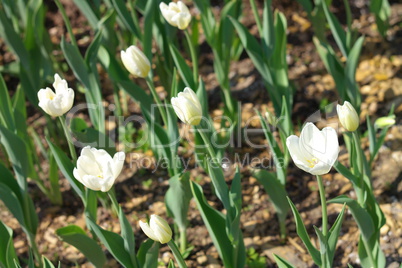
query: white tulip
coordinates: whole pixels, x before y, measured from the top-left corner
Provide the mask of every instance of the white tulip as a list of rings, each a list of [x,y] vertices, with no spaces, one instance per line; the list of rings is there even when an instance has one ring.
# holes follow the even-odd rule
[[[102,149],[91,148],[90,146],[85,146],[82,150],[80,155],[77,161],[77,167],[73,169],[73,174],[76,179],[81,183],[87,187],[95,191],[99,191],[106,192],[110,190],[119,174],[121,173],[125,159],[125,152],[120,152],[116,153],[113,158],[104,150]]]
[[[178,97],[171,98],[171,102],[173,106],[174,110],[176,114],[182,122],[195,126],[199,124],[201,120],[202,116],[202,109],[201,104],[197,96],[191,88],[186,87],[183,92],[179,92]]]
[[[53,76],[55,80],[53,84],[55,91],[54,93],[51,88],[42,89],[41,88],[37,94],[39,101],[39,105],[48,115],[56,117],[61,116],[70,110],[73,104],[74,98],[74,91],[70,88],[69,88],[66,80],[60,78],[60,77],[57,73]]]
[[[290,154],[296,166],[305,171],[314,175],[320,175],[328,173],[337,159],[339,151],[339,145],[336,131],[331,127],[326,127],[320,131],[313,123],[307,123],[301,132],[300,138],[294,135],[287,137],[286,143]]]
[[[337,113],[340,121],[343,127],[348,131],[354,131],[358,128],[359,124],[359,117],[356,111],[352,105],[352,104],[345,100],[344,105],[337,105]]]
[[[178,1],[177,3],[171,2],[167,6],[166,4],[162,2],[159,7],[163,16],[168,22],[170,24],[175,27],[177,27],[181,30],[183,30],[187,28],[191,20],[191,15],[187,7],[182,1]]]
[[[151,215],[149,223],[141,221],[139,223],[141,228],[146,235],[153,240],[161,243],[162,244],[168,243],[171,240],[172,236],[172,231],[170,227],[166,221],[162,218],[161,217],[154,214],[152,215]]]
[[[134,76],[143,78],[147,77],[151,67],[150,61],[148,59],[145,55],[138,47],[134,46],[129,46],[126,51],[122,50],[121,53],[121,57],[123,64],[128,71]]]

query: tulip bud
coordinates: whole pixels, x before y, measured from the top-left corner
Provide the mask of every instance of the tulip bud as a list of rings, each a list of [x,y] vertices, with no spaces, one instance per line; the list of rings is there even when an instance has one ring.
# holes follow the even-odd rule
[[[376,129],[377,128],[384,128],[389,127],[395,124],[396,123],[395,119],[395,115],[391,115],[393,116],[382,117],[378,118],[375,122]]]
[[[172,236],[172,231],[170,227],[166,221],[162,218],[154,214],[150,217],[149,223],[141,221],[139,223],[141,228],[146,235],[153,240],[161,243],[162,244],[168,243],[171,240]]]
[[[183,92],[179,92],[178,97],[171,98],[171,102],[173,106],[174,110],[176,114],[182,122],[195,126],[199,124],[201,120],[202,116],[202,108],[199,100],[197,96],[192,89],[186,87]]]
[[[99,191],[106,192],[110,190],[119,174],[121,173],[125,159],[125,152],[120,152],[116,153],[113,158],[104,150],[102,149],[91,148],[90,146],[85,146],[82,150],[80,155],[77,161],[77,167],[73,169],[73,174],[76,179],[85,186],[95,191]]]
[[[270,113],[272,112],[267,111],[265,115],[266,118],[268,123],[269,124],[275,127],[277,124],[277,119],[274,114]]]
[[[163,16],[168,22],[170,24],[175,27],[177,27],[181,30],[183,30],[187,28],[191,20],[191,15],[188,9],[185,4],[181,1],[179,1],[176,3],[172,2],[167,5],[164,2],[160,3],[160,9]]]
[[[55,91],[54,93],[50,88],[40,89],[37,94],[39,101],[39,105],[48,115],[56,117],[61,116],[70,110],[73,104],[74,98],[74,91],[68,87],[66,80],[60,78],[59,74],[55,74],[54,77],[55,80],[53,84]]]
[[[123,64],[128,71],[133,75],[136,77],[140,77],[143,78],[147,77],[151,67],[150,61],[148,59],[144,54],[138,47],[134,46],[130,46],[126,51],[122,50],[121,53],[121,57]]]
[[[338,104],[337,107],[337,113],[340,121],[343,127],[348,131],[354,131],[358,128],[359,124],[359,117],[356,111],[352,105],[347,101],[346,100],[342,106]]]

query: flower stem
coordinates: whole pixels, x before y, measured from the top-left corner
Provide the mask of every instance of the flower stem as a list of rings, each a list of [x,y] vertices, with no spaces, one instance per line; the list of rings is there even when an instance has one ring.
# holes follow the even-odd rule
[[[319,188],[319,191],[322,209],[322,233],[323,235],[325,240],[327,240],[328,227],[327,226],[328,219],[327,216],[327,206],[326,202],[325,191],[322,178],[320,175],[317,175],[317,179]],[[322,267],[327,267],[328,251],[324,252],[326,253],[321,254]],[[324,242],[327,243],[327,241]]]
[[[359,172],[360,188],[358,192],[358,200],[359,204],[363,207],[365,207],[364,196],[365,191],[364,190],[364,172],[363,159],[363,155],[362,150],[360,146],[360,139],[358,134],[356,130],[352,132],[353,136],[353,139],[355,147],[356,152],[357,162]]]
[[[198,78],[198,60],[195,49],[190,36],[188,30],[183,31],[185,32],[186,39],[188,43],[190,50],[191,57],[192,61],[193,73],[193,77],[195,84],[197,84]]]
[[[177,246],[173,240],[170,240],[167,244],[172,251],[173,254],[180,268],[187,268],[187,266]]]
[[[168,122],[166,113],[164,109],[163,108],[164,106],[161,101],[158,95],[157,94],[156,90],[151,77],[149,75],[147,78],[146,76],[146,81],[149,88],[157,105],[163,120],[164,123],[167,127],[167,122]]]
[[[322,177],[319,175],[317,175],[317,179],[318,183],[320,197],[322,209],[322,232],[325,237],[327,236],[327,230],[328,232],[327,225],[327,209],[325,193],[325,189],[324,189]]]
[[[213,161],[217,160],[217,157],[215,152],[209,139],[206,135],[204,131],[196,126],[193,127],[198,131],[198,132],[201,136],[204,142],[205,146],[206,146],[211,158],[212,158]]]
[[[63,116],[59,116],[61,117],[58,117],[61,123],[69,148],[71,156],[75,164],[76,160],[77,162],[77,157],[76,153],[75,148],[70,138],[70,134],[67,127],[65,123],[65,117]]]
[[[187,247],[187,238],[186,229],[184,228],[185,229],[180,229],[180,249],[181,253],[184,253],[186,251]]]

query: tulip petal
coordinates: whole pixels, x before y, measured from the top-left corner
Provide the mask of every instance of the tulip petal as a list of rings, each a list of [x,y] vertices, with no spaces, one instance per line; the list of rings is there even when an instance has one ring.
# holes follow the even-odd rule
[[[157,236],[155,235],[153,231],[150,227],[148,223],[141,221],[139,221],[140,226],[143,232],[150,238],[155,241],[159,242],[159,240]]]

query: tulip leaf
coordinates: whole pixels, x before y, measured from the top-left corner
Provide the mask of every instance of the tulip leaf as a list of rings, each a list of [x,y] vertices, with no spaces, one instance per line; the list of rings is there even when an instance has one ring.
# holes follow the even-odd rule
[[[263,51],[260,45],[255,37],[249,33],[248,29],[242,24],[233,18],[229,17],[236,30],[243,45],[246,50],[248,55],[259,72],[266,82],[267,81],[271,85],[273,85],[271,75],[264,59],[261,55],[263,55]]]
[[[170,259],[168,266],[168,268],[175,268],[175,267],[174,263],[172,259]]]
[[[119,18],[124,24],[127,28],[136,38],[141,39],[141,33],[137,26],[134,22],[129,11],[128,10],[123,0],[112,0],[112,3],[119,16]]]
[[[42,262],[43,264],[42,268],[55,268],[55,267],[52,262],[48,259],[46,257],[42,256]],[[59,268],[60,266],[60,261],[58,266]]]
[[[139,262],[141,266],[139,267],[148,268],[157,268],[158,266],[158,256],[160,244],[159,242],[156,242],[151,239],[148,239],[142,243],[138,251],[137,256]]]
[[[21,226],[26,230],[23,231],[25,231],[29,230],[25,220],[24,212],[22,206],[22,205],[18,199],[17,194],[10,189],[6,184],[2,183],[0,183],[0,199],[2,200],[4,204],[18,221]]]
[[[326,238],[323,234],[320,229],[319,229],[315,226],[313,226],[314,229],[316,233],[318,238],[319,238],[320,250],[321,255],[326,255],[326,257],[324,258],[325,264],[322,266],[325,267],[331,267],[330,262],[328,258],[328,246]]]
[[[287,198],[286,199],[287,194],[285,189],[282,184],[274,174],[265,170],[258,170],[253,172],[253,176],[262,184],[265,190],[269,196],[274,206],[275,210],[278,214],[278,217],[281,222],[285,221],[288,212],[290,208]]]
[[[193,80],[193,74],[189,66],[188,66],[179,50],[177,49],[173,43],[170,43],[169,48],[170,48],[170,52],[172,56],[176,66],[179,72],[181,77],[185,83],[187,87],[191,87],[189,88],[194,89],[196,88],[196,81]]]
[[[274,22],[272,9],[271,5],[272,0],[265,0],[264,2],[263,17],[263,25],[262,34],[262,45],[264,52],[264,56],[269,59],[272,55],[275,45],[275,35]]]
[[[61,171],[65,177],[67,179],[74,190],[80,197],[85,204],[85,202],[84,189],[82,184],[76,180],[73,174],[74,166],[74,165],[71,161],[61,149],[54,144],[47,138],[46,139],[54,157]]]
[[[8,91],[2,75],[0,73],[0,124],[2,124],[8,129],[12,131],[16,130],[15,129],[15,124],[14,120],[13,111],[10,98]]]
[[[144,53],[151,62],[152,60],[152,45],[153,27],[156,10],[156,0],[147,0],[146,4],[143,16],[144,16],[144,30],[142,38],[143,49]]]
[[[78,226],[74,225],[70,225],[65,227],[57,229],[56,234],[65,242],[77,248],[81,252],[82,252],[87,259],[96,267],[103,267],[106,261],[106,257],[103,251],[96,241],[89,237],[87,235],[83,229]]]
[[[337,19],[329,10],[328,5],[326,1],[322,1],[322,6],[329,25],[332,33],[336,42],[344,57],[348,57],[348,52],[346,42],[346,36],[345,32]]]
[[[135,238],[133,230],[131,225],[124,213],[123,209],[119,205],[119,219],[121,227],[121,235],[124,240],[124,243],[125,249],[129,254],[131,258],[132,263],[136,264],[139,261],[136,259],[135,248]]]
[[[191,193],[190,182],[189,184],[190,172],[184,172],[186,173],[176,175],[169,179],[169,188],[165,196],[165,202],[169,215],[172,215],[181,232],[186,230],[188,223],[188,219],[187,215],[188,213],[189,203],[192,197]]]
[[[208,162],[208,172],[210,176],[216,192],[216,194],[219,199],[223,204],[226,210],[229,211],[231,210],[231,205],[229,195],[229,189],[225,181],[225,177],[222,169],[219,162],[215,159],[208,159],[207,164]]]
[[[223,261],[224,267],[234,267],[233,264],[232,245],[229,240],[226,234],[226,228],[225,219],[224,215],[210,206],[203,193],[201,186],[195,183],[196,182],[191,182],[191,189],[198,208],[209,233],[214,244],[217,249],[219,254]]]
[[[87,217],[87,222],[96,235],[109,251],[117,261],[125,267],[128,268],[135,267],[131,260],[130,253],[125,250],[124,246],[124,242],[123,238],[119,235],[113,232],[109,231],[103,229],[92,220],[91,217]]]
[[[308,234],[301,217],[295,206],[288,196],[287,198],[295,219],[296,225],[296,229],[297,233],[302,240],[316,265],[321,266],[321,258],[320,253],[312,244]]]
[[[341,228],[342,225],[345,208],[345,204],[344,204],[341,211],[336,220],[329,231],[328,236],[328,257],[330,262],[330,266],[328,267],[332,267],[333,259],[335,254],[336,246]]]
[[[275,261],[279,268],[294,268],[294,266],[279,256],[275,254],[273,254],[274,256]]]
[[[19,184],[21,189],[26,189],[25,181],[28,176],[30,172],[29,158],[28,155],[30,155],[25,141],[16,134],[7,129],[3,126],[0,125],[0,141],[6,149],[8,156],[11,162]]]
[[[0,222],[0,238],[1,236],[0,243],[0,267],[2,268],[13,267],[14,265],[14,261],[18,263],[18,259],[15,250],[13,242],[13,230],[2,222],[1,220]]]
[[[355,187],[359,187],[359,184],[358,179],[351,171],[338,161],[334,164],[334,168],[341,174],[350,181],[352,182]]]
[[[341,204],[346,203],[350,209],[353,216],[357,223],[359,228],[363,235],[366,240],[368,242],[374,233],[375,229],[372,218],[368,212],[358,204],[356,200],[351,199],[346,196],[342,195],[328,201],[328,203],[339,203]]]
[[[99,19],[93,8],[90,6],[89,1],[73,0],[75,4],[79,9],[85,16],[85,18],[86,18],[93,29],[97,29]]]
[[[364,36],[361,36],[355,43],[350,52],[347,59],[345,70],[345,74],[347,89],[348,96],[350,99],[354,107],[358,108],[356,112],[359,112],[359,109],[361,100],[360,93],[358,87],[356,83],[356,78],[355,78],[357,66],[359,59],[360,54],[364,40]]]

